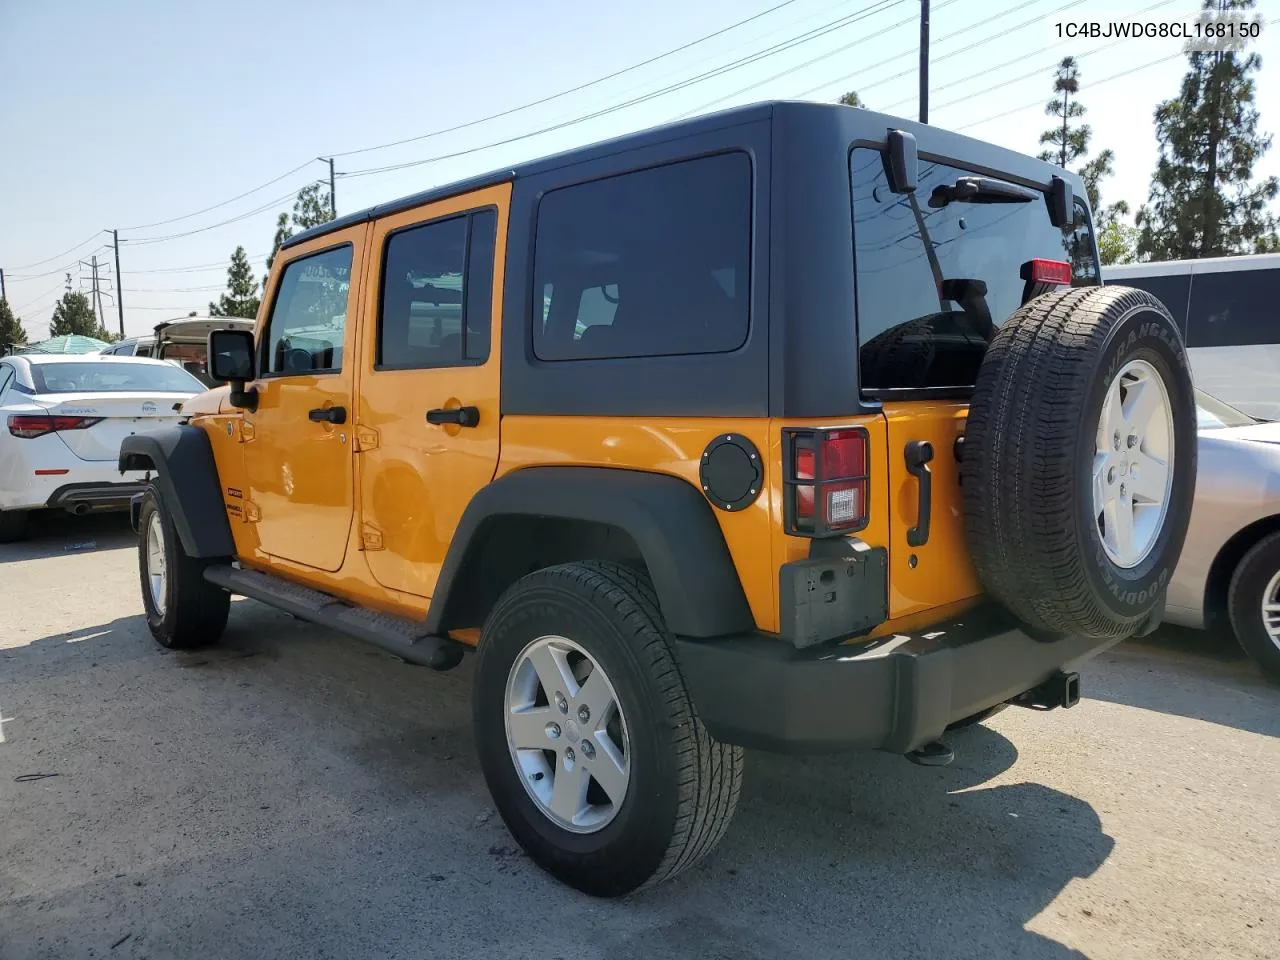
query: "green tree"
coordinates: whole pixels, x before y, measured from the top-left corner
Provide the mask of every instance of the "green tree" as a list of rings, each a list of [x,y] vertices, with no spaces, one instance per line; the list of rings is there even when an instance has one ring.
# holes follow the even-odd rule
[[[328,222],[333,219],[330,195],[327,187],[319,183],[313,183],[303,188],[297,195],[292,215],[292,224],[295,229],[302,230]]]
[[[238,246],[232,256],[228,271],[227,293],[222,294],[218,302],[209,304],[209,311],[212,316],[252,319],[256,318],[260,303],[258,283],[254,276],[243,246]]]
[[[1242,44],[1238,49],[1187,53],[1188,67],[1177,97],[1158,104],[1154,114],[1159,153],[1147,204],[1138,212],[1139,254],[1157,260],[1231,255],[1268,247],[1278,225],[1267,207],[1280,191],[1280,182],[1273,176],[1254,182],[1253,167],[1271,146],[1272,138],[1259,131],[1259,112],[1255,104],[1255,76],[1261,65],[1260,57]],[[1242,14],[1253,8],[1255,0],[1204,0],[1204,14]]]
[[[1099,225],[1097,244],[1100,261],[1104,266],[1134,262],[1137,258],[1138,229],[1117,217]]]
[[[14,314],[7,299],[0,299],[0,347],[4,347],[10,344],[26,344],[28,340],[27,334],[20,319]]]
[[[106,339],[88,298],[85,294],[77,292],[67,292],[55,305],[50,324],[50,337],[76,335]]]
[[[275,257],[283,243],[292,236],[293,230],[290,225],[289,213],[281,212],[278,216],[277,224],[271,251],[266,259],[265,266],[266,272],[268,275]],[[266,275],[264,273],[264,290]]]
[[[1053,87],[1055,97],[1045,104],[1045,114],[1059,120],[1053,127],[1043,132],[1040,137],[1040,145],[1049,147],[1038,154],[1041,160],[1055,163],[1064,168],[1088,152],[1091,129],[1087,124],[1072,125],[1072,121],[1082,118],[1087,110],[1076,98],[1080,87],[1078,66],[1074,57],[1069,56],[1062,59],[1055,71]]]
[[[842,95],[837,102],[840,104],[853,107],[865,108],[865,104],[860,97],[855,91],[849,91]]]

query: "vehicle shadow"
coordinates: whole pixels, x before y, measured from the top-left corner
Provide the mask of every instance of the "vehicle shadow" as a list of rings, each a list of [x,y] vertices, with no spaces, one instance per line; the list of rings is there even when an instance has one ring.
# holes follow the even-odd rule
[[[15,828],[0,838],[0,921],[10,958],[82,956],[307,956],[675,958],[1080,956],[1026,927],[1072,880],[1095,872],[1113,848],[1093,808],[1077,798],[1035,783],[1005,782],[1019,754],[1003,735],[983,725],[954,733],[955,764],[936,770],[874,752],[805,759],[750,752],[739,813],[720,848],[701,865],[669,883],[620,901],[597,901],[562,887],[526,860],[493,810],[475,758],[470,726],[471,659],[449,674],[435,674],[247,601],[236,602],[224,644],[205,650],[174,653],[157,648],[138,614],[0,651],[0,713],[12,721],[0,749],[5,770],[58,776],[24,784],[0,776],[0,807],[11,811]]]
[[[0,544],[0,564],[11,563],[60,556],[68,553],[91,552],[134,546],[137,538],[130,527],[128,513],[119,511],[76,517],[63,511],[43,510],[33,512],[28,522],[28,531],[25,539],[12,543]]]
[[[1226,631],[1200,631],[1166,625],[1149,637],[1126,641],[1091,664],[1084,690],[1087,697],[1214,723],[1273,737],[1280,737],[1280,686],[1269,682]],[[1151,682],[1151,672],[1159,670],[1160,682]]]

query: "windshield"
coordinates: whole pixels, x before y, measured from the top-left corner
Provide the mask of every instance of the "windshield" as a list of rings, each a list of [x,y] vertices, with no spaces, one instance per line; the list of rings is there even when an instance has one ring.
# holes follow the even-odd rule
[[[1069,262],[1074,286],[1099,284],[1093,237],[1082,207],[1077,207],[1076,226],[1062,229],[1053,226],[1045,193],[945,164],[921,161],[914,195],[892,193],[880,151],[858,147],[851,154],[857,312],[862,390],[870,391],[972,387],[988,344],[1000,326],[1034,291],[1023,275],[1023,265],[1035,258]]]
[[[1246,426],[1256,423],[1255,419],[1224,402],[1200,390],[1195,390],[1197,409],[1197,429],[1217,429],[1229,427]]]
[[[203,392],[206,387],[180,367],[167,363],[159,364],[122,361],[40,363],[31,365],[31,371],[36,393],[129,392],[166,392],[192,394]]]

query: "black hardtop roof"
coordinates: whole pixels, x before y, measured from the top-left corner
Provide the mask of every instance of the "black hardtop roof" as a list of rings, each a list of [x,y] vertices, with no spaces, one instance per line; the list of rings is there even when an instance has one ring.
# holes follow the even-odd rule
[[[1052,175],[1064,176],[1072,185],[1076,197],[1084,201],[1084,187],[1077,174],[1011,150],[940,128],[861,108],[807,101],[769,101],[736,107],[686,120],[669,123],[568,150],[463,180],[452,182],[361,210],[300,232],[282,243],[282,248],[291,247],[342,228],[482,188],[605,157],[623,151],[643,148],[682,138],[762,120],[784,120],[790,130],[799,125],[842,128],[849,141],[864,140],[882,143],[888,130],[902,130],[916,136],[921,152],[963,159],[990,170],[1020,175],[1025,179],[1047,185]]]

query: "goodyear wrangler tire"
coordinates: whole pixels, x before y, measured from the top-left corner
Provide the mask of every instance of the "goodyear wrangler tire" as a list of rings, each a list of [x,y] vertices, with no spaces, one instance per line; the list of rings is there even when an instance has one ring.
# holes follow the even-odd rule
[[[1162,600],[1186,535],[1196,475],[1196,412],[1185,348],[1175,322],[1157,298],[1132,288],[1109,286],[1071,289],[1037,298],[1016,311],[998,332],[981,365],[966,425],[962,471],[966,534],[975,569],[985,589],[1030,627],[1031,636],[1047,640],[1067,634],[1117,640],[1133,634]]]

